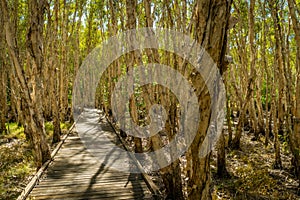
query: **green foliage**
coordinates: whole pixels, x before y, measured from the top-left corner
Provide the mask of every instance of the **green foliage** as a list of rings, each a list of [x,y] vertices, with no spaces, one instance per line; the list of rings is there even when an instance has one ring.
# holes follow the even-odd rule
[[[65,131],[70,129],[72,125],[72,124],[67,122],[63,123],[61,121],[60,126],[60,127],[62,130],[66,130]]]
[[[33,151],[26,140],[26,137],[24,133],[24,128],[17,125],[17,123],[10,123],[5,125],[9,128],[9,133],[5,135],[1,135],[0,140],[0,195],[0,199],[15,199],[26,185],[30,179],[30,175],[32,175],[35,171],[34,158]],[[53,126],[51,122],[46,122],[45,127],[49,141],[51,141],[51,137],[53,132]],[[70,128],[72,124],[68,123],[61,123],[60,125],[63,132],[66,132]]]
[[[50,122],[46,122],[45,125],[45,129],[47,133],[49,133],[53,132],[54,128],[52,123]]]
[[[262,105],[264,109],[265,110],[266,110],[270,109],[271,103],[271,96],[270,92],[271,90],[271,86],[269,85],[267,85],[266,81],[263,81],[262,86],[262,88],[257,88],[261,90],[261,95]],[[266,102],[267,100],[267,95],[268,97],[268,102]]]
[[[17,122],[12,122],[14,123],[6,123],[6,127],[8,131],[9,134],[3,136],[4,138],[9,140],[12,139],[25,139],[26,137],[24,133],[24,129],[21,125],[20,127]]]

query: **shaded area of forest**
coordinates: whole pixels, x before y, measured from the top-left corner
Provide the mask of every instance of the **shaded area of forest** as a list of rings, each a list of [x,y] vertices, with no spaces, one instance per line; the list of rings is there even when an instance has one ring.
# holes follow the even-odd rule
[[[300,3],[296,0],[276,0],[260,1],[228,0],[181,1],[93,0],[89,1],[81,0],[70,1],[50,0],[14,0],[10,1],[0,0],[0,24],[3,29],[0,34],[0,89],[1,93],[0,106],[0,137],[1,173],[10,173],[6,180],[1,179],[1,194],[11,191],[8,186],[24,179],[50,158],[51,145],[58,143],[62,134],[61,123],[72,123],[72,90],[76,73],[86,57],[94,48],[110,37],[124,31],[143,27],[173,29],[191,37],[203,47],[216,64],[222,75],[226,89],[226,124],[214,151],[202,158],[198,156],[203,139],[208,131],[211,112],[210,107],[211,100],[203,78],[186,59],[175,54],[157,49],[147,49],[131,51],[117,59],[110,65],[101,78],[97,89],[95,107],[103,109],[108,117],[112,119],[111,94],[120,77],[133,68],[150,63],[157,63],[169,66],[178,71],[188,82],[192,84],[198,99],[201,112],[200,127],[188,151],[179,159],[158,171],[166,196],[170,199],[209,199],[211,194],[231,198],[248,199],[252,198],[295,199],[299,198],[300,160],[300,13]],[[155,151],[169,143],[179,130],[180,104],[174,93],[161,85],[151,84],[144,86],[138,85],[130,100],[131,117],[137,125],[144,126],[150,123],[148,115],[149,109],[154,103],[163,105],[167,114],[166,128],[157,135],[144,139],[133,137],[121,131],[121,135],[136,152]],[[10,166],[9,162],[18,165],[26,163],[21,172]],[[45,124],[51,124],[53,132],[49,133]],[[21,129],[10,130],[9,127],[17,125]],[[11,197],[19,193],[20,187]],[[14,181],[15,173],[19,178]],[[87,79],[82,83],[91,81]]]

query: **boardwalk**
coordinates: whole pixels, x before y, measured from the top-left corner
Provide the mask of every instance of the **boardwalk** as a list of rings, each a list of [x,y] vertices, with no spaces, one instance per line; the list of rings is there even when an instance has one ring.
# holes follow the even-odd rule
[[[129,158],[122,156],[116,159],[116,157],[111,158],[107,156],[107,153],[99,154],[107,157],[102,159],[97,159],[87,151],[77,133],[71,133],[68,137],[55,157],[38,183],[31,192],[27,199],[112,199],[152,199],[150,190],[148,188],[141,174],[137,174],[126,172],[121,172],[110,168],[108,164],[110,160],[116,160],[121,163],[123,162],[127,162]],[[98,126],[97,130],[106,135],[110,136],[110,140],[114,141],[115,145],[122,146],[118,138],[109,124],[105,119],[99,123],[99,115],[93,113],[89,113],[90,120],[86,120],[87,126]],[[105,147],[100,151],[105,151]]]

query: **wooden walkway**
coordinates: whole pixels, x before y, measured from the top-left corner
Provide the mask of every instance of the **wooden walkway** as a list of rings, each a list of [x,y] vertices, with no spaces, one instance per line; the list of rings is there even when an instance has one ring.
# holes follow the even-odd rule
[[[87,151],[77,133],[70,133],[69,135],[38,183],[30,193],[27,199],[65,199],[63,200],[74,199],[153,199],[152,195],[145,182],[141,174],[117,171],[109,168],[106,163],[101,162]],[[117,145],[121,145],[119,140],[113,129],[105,119],[99,124],[99,119],[96,120],[98,128],[113,137]],[[117,159],[128,159],[121,157]]]

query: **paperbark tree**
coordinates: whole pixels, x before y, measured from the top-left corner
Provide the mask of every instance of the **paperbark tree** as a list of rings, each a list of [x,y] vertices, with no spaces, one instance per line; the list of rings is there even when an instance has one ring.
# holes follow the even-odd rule
[[[43,64],[42,51],[43,47],[42,42],[43,25],[44,21],[44,12],[46,1],[33,0],[29,1],[29,11],[30,15],[27,48],[30,59],[31,66],[36,73],[34,79],[35,81],[32,89],[30,89],[25,76],[23,68],[19,59],[18,48],[15,36],[12,31],[9,11],[6,0],[1,0],[1,11],[4,17],[4,26],[7,46],[16,74],[16,81],[20,86],[20,91],[21,97],[25,106],[23,107],[24,117],[24,127],[28,130],[35,153],[36,164],[37,168],[41,167],[43,163],[47,161],[50,157],[50,150],[45,138],[45,129],[40,96],[40,92],[43,88],[42,84],[41,75],[43,68]]]
[[[275,159],[274,168],[282,168],[281,158],[280,157],[280,149],[279,134],[283,135],[284,131],[284,127],[285,121],[284,117],[286,110],[286,95],[285,91],[286,83],[286,79],[284,69],[284,59],[282,49],[283,51],[282,34],[282,26],[279,20],[278,11],[278,2],[272,1],[269,4],[271,10],[271,14],[274,22],[275,37],[276,51],[275,57],[275,61],[277,68],[274,69],[275,84],[279,85],[278,86],[278,96],[277,107],[274,103],[276,96],[276,90],[273,91],[273,95],[272,102],[273,108],[272,113],[273,117],[272,117],[274,125],[274,139]]]
[[[222,74],[226,69],[224,67],[227,37],[227,32],[231,6],[232,1],[222,0],[198,0],[195,5],[193,13],[192,25],[191,29],[194,37],[206,50],[208,52],[219,68]],[[209,185],[210,181],[210,167],[209,163],[210,155],[208,155],[203,158],[199,158],[199,151],[202,142],[207,131],[210,118],[210,98],[206,89],[202,90],[203,80],[199,78],[200,74],[198,74],[193,81],[193,85],[197,86],[196,92],[200,101],[200,108],[201,112],[200,123],[201,125],[195,138],[190,148],[190,152],[187,158],[190,163],[188,187],[188,199],[209,199],[210,197]]]
[[[2,94],[2,98],[0,98],[0,135],[5,132],[6,132],[6,125],[5,127],[7,112],[7,91],[6,93],[7,73],[5,67],[5,55],[6,49],[4,43],[5,45],[5,35],[3,31],[0,34],[0,81],[0,94]],[[3,21],[3,15],[4,14],[0,13],[0,25],[2,28],[4,24]]]
[[[250,4],[248,12],[249,33],[248,36],[249,36],[250,54],[250,75],[253,80],[254,78],[253,82],[256,82],[256,51],[254,42],[255,36],[255,29],[254,31],[255,25],[254,17],[255,13],[255,0],[250,0]],[[253,91],[255,87],[254,84],[252,84],[250,85],[251,89],[251,93],[249,109],[250,114],[251,118],[250,119],[252,123],[252,128],[257,139],[258,135],[258,131],[257,129],[258,127],[257,116],[255,108],[255,103],[254,94],[253,96],[254,91]],[[248,100],[247,98],[246,101]]]
[[[288,0],[288,4],[290,12],[290,15],[292,19],[293,27],[295,34],[297,48],[296,57],[296,68],[297,72],[296,83],[296,104],[294,114],[294,129],[290,136],[290,144],[291,148],[294,158],[293,163],[295,167],[298,180],[300,180],[300,28],[299,21],[296,15],[296,12],[297,8],[293,0]],[[298,11],[298,16],[299,14],[299,9]]]
[[[45,54],[44,54],[47,58],[47,62],[45,63],[47,70],[47,75],[48,79],[44,78],[50,83],[48,85],[49,89],[48,93],[49,97],[48,98],[50,110],[53,125],[53,129],[52,144],[56,143],[60,141],[61,131],[60,125],[59,102],[58,86],[57,82],[58,78],[58,63],[59,57],[57,49],[58,49],[57,42],[58,38],[58,13],[59,1],[55,0],[53,10],[47,9],[47,30],[45,43],[47,44],[46,47]],[[54,18],[51,18],[53,14]]]
[[[248,6],[241,2],[237,2],[240,4],[234,3],[234,8],[239,16],[240,23],[238,24],[237,28],[232,31],[235,35],[234,34],[235,40],[233,46],[237,46],[231,51],[237,55],[236,64],[236,68],[231,69],[231,85],[233,86],[236,98],[236,100],[231,100],[237,103],[235,110],[238,118],[238,123],[235,129],[235,136],[232,141],[229,145],[234,149],[240,149],[240,142],[242,135],[244,126],[249,124],[247,116],[247,112],[249,107],[250,100],[253,92],[254,84],[253,70],[249,69],[248,65],[249,61],[247,47],[247,40],[245,36],[247,33],[248,26],[247,23],[248,21],[245,15],[241,14],[248,11]]]
[[[127,25],[126,23],[127,27],[128,30],[132,29],[136,29],[137,23],[137,16],[136,12],[137,4],[137,0],[126,0],[126,5]],[[132,51],[134,52],[129,53],[127,63],[127,71],[128,71],[134,67],[134,64],[137,63],[140,65],[142,64],[141,60],[140,52],[136,51]],[[138,110],[136,103],[136,100],[134,95],[133,95],[130,102],[130,107],[132,110],[131,112],[133,120],[138,124],[138,120],[139,118],[137,110]],[[135,152],[140,153],[144,152],[143,151],[142,142],[141,138],[135,137],[134,138],[135,148]],[[132,39],[133,40],[135,40],[134,35]]]
[[[276,64],[277,68],[276,70],[275,77],[277,77],[278,81],[278,98],[277,109],[278,115],[277,113],[278,123],[279,123],[278,128],[279,134],[283,135],[284,129],[285,120],[284,118],[284,114],[286,111],[286,96],[285,89],[287,80],[286,79],[284,69],[285,62],[284,61],[283,50],[282,29],[282,25],[279,18],[279,10],[278,6],[279,2],[273,0],[269,2],[269,6],[270,8],[273,21],[275,35],[276,55],[275,53],[276,59]]]

